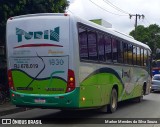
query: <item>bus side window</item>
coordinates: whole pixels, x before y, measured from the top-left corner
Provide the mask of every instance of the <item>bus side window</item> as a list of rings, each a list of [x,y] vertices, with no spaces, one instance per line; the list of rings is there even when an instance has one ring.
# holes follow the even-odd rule
[[[112,39],[112,50],[113,58],[113,62],[117,62],[117,58],[118,60],[117,56],[118,58],[117,50],[118,52],[117,47],[117,40],[113,38]]]
[[[141,65],[141,52],[140,47],[137,47],[137,65]]]
[[[141,48],[141,66],[144,66],[144,50],[145,49]]]
[[[144,49],[144,59],[143,63],[144,61],[143,65],[146,66],[147,61],[148,57],[147,55],[147,51],[148,50]]]
[[[124,55],[124,63],[127,64],[128,62],[128,44],[124,42],[123,45],[123,49],[124,53],[123,51]]]
[[[106,62],[112,62],[112,55],[111,42],[111,38],[109,36],[105,35],[104,40],[105,38],[105,52],[106,58]]]
[[[117,39],[117,43],[118,53],[118,63],[123,63],[123,57],[124,59],[123,50],[123,42],[118,40]]]
[[[98,60],[97,48],[97,44],[96,33],[97,32],[93,31],[88,30],[88,46],[89,56],[89,60],[99,61]]]
[[[99,33],[98,34],[98,44],[97,42],[98,46],[98,52],[99,58],[98,56],[99,60],[100,61],[105,61],[105,49],[104,45],[105,41],[103,34]]]
[[[80,54],[80,59],[88,60],[88,50],[87,37],[87,30],[84,28],[80,28],[78,29],[79,31],[79,48],[80,52],[79,50]]]
[[[128,44],[128,64],[132,65],[133,63],[133,45],[132,44]]]
[[[135,46],[133,46],[133,65],[136,65],[137,58],[137,54],[136,56],[137,52],[137,47]]]

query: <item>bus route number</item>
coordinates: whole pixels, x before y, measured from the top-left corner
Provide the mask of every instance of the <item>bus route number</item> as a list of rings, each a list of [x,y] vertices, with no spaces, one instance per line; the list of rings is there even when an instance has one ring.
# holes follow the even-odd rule
[[[64,60],[62,59],[50,59],[49,61],[50,65],[63,65],[64,64]]]

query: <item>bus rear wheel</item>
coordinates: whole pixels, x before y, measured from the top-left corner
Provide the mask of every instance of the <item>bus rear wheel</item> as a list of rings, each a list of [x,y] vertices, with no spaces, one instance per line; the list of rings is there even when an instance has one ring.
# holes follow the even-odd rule
[[[145,95],[144,86],[141,92],[141,96],[140,96],[135,99],[137,103],[138,102],[139,103],[143,101],[143,95]]]
[[[111,93],[110,100],[110,104],[108,106],[108,112],[112,113],[116,111],[117,107],[118,98],[117,95],[118,97],[117,92],[115,88],[113,88]]]

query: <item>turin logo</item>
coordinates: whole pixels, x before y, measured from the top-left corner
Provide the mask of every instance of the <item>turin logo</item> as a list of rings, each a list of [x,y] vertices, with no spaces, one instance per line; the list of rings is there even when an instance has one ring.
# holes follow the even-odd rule
[[[54,28],[54,30],[49,30],[39,31],[31,32],[33,31],[26,32],[25,30],[18,28],[16,28],[16,33],[18,41],[18,42],[22,42],[23,38],[27,39],[25,40],[36,39],[43,39],[50,40],[54,41],[59,42],[59,35],[60,29],[61,28],[58,27]]]

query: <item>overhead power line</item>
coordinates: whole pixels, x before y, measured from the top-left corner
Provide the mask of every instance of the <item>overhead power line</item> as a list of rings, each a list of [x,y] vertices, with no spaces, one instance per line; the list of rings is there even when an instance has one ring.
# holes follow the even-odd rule
[[[103,1],[113,8],[116,9],[116,10],[126,14],[131,14],[127,12],[116,6],[109,1],[107,0],[103,0]]]
[[[104,8],[100,6],[91,0],[88,0],[98,7],[107,12],[115,15],[122,16],[128,16],[126,15],[122,15],[115,13],[112,12],[107,10],[107,9]]]
[[[129,16],[130,20],[132,17],[135,17],[135,37],[136,35],[136,29],[138,22],[137,20],[139,19],[137,18],[142,19],[140,18],[144,19],[144,17],[149,24],[150,24],[148,20],[147,20],[143,14],[142,15],[138,14],[132,14],[126,11],[125,11],[111,3],[109,0],[103,0],[104,2],[118,11],[120,11],[120,12],[125,14],[126,15],[122,15],[115,13],[114,13],[110,11],[109,11],[101,6],[97,4],[91,0],[88,0],[98,7],[107,12],[115,15],[122,16]]]
[[[146,20],[148,24],[151,24],[147,18],[145,16],[145,20]]]
[[[142,23],[146,26],[148,26],[148,22],[147,22],[144,20],[142,20]]]

